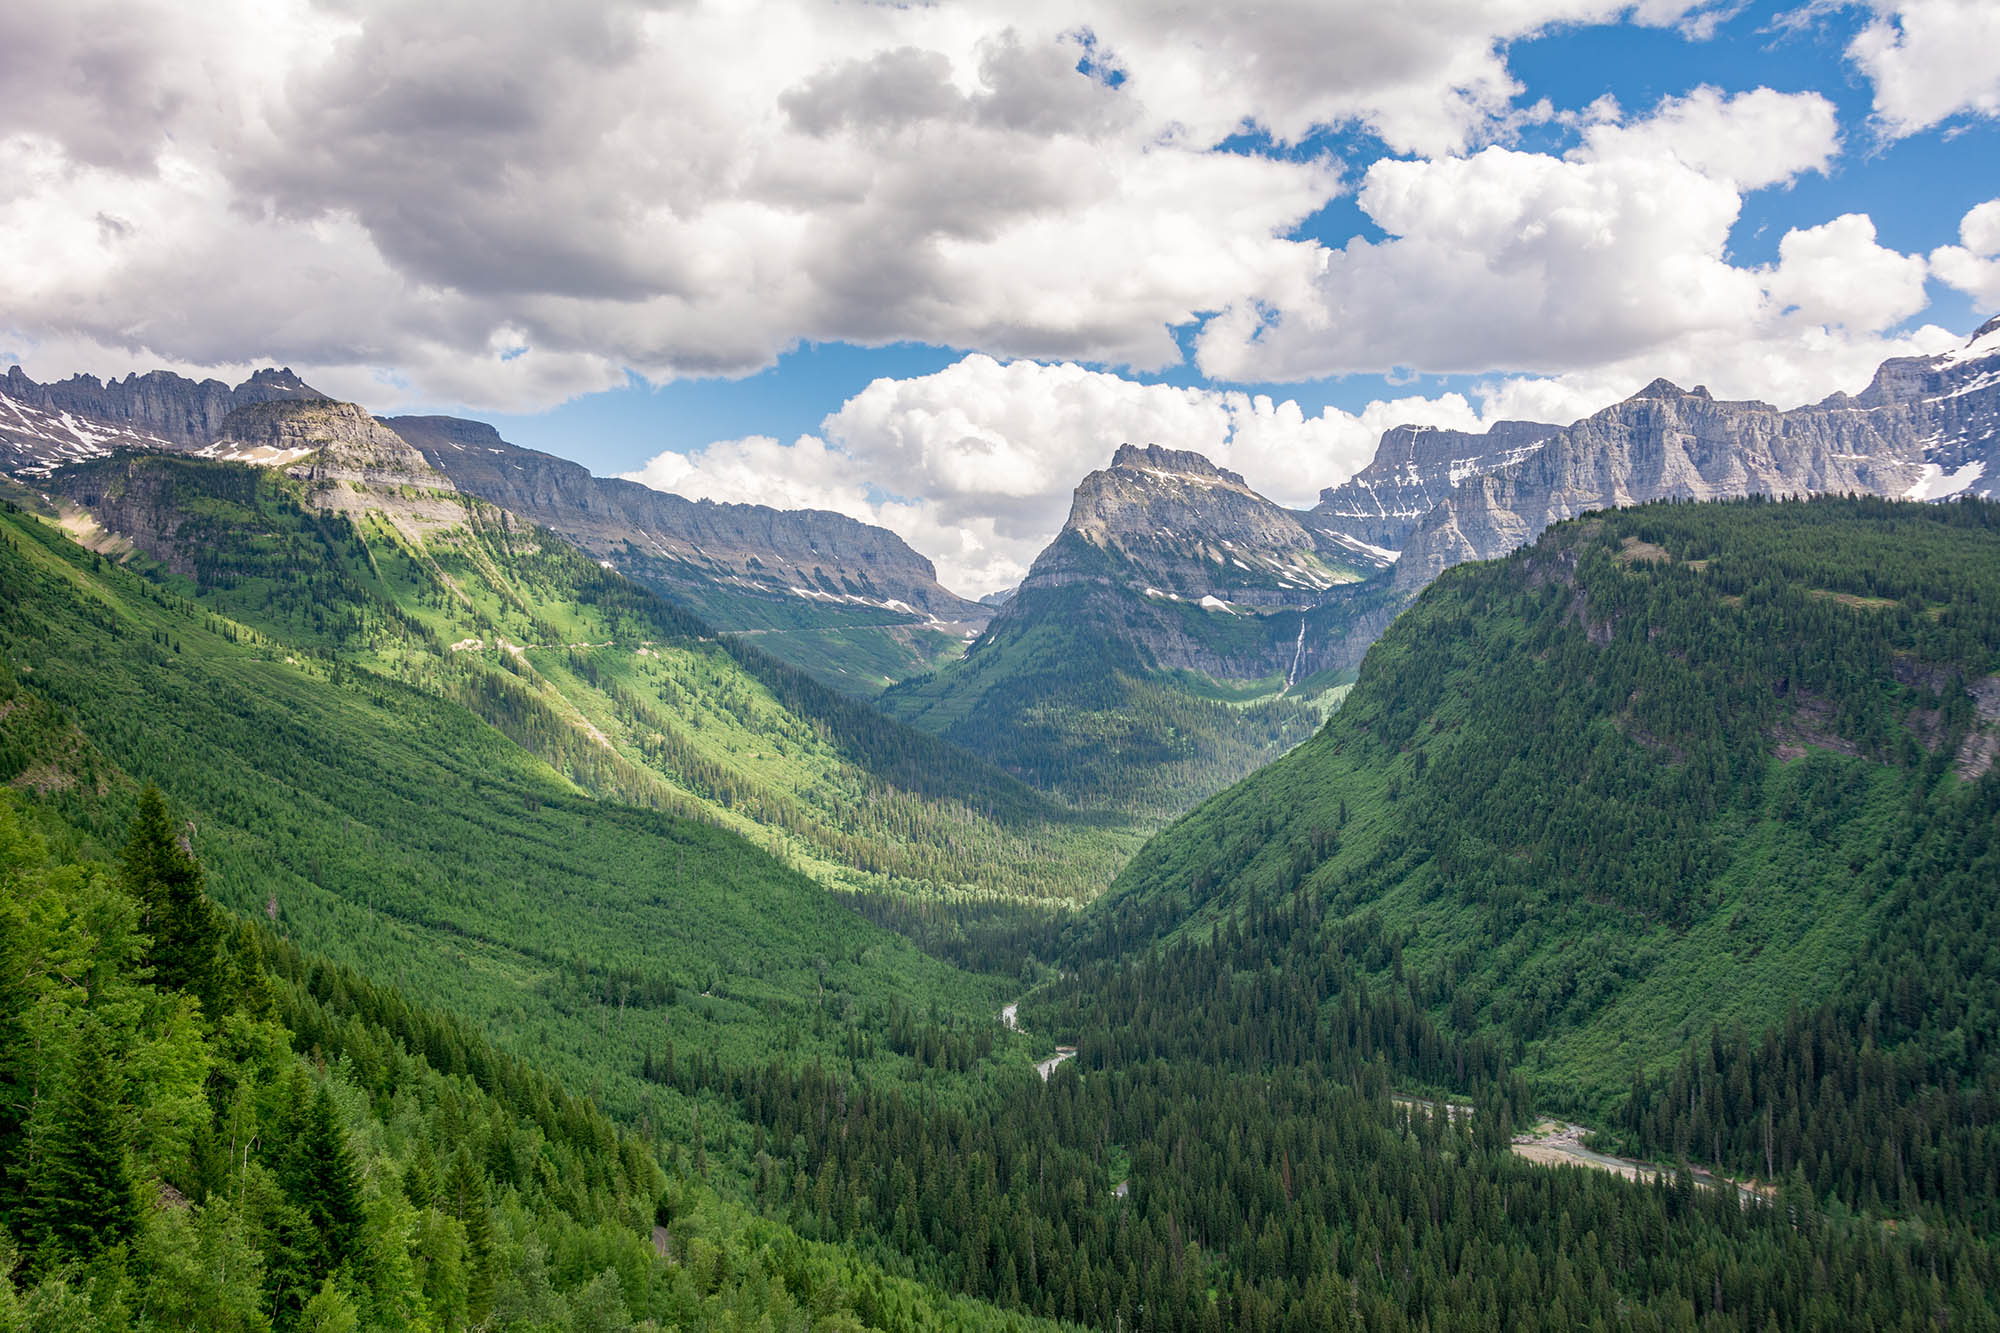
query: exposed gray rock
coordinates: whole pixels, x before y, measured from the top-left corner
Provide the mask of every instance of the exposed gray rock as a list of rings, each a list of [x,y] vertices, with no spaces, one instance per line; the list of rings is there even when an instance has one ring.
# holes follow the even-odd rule
[[[1500,556],[1535,537],[1550,524],[1590,510],[1668,499],[1710,499],[1848,492],[1930,500],[1965,491],[1991,497],[2000,483],[2000,321],[1992,321],[1957,351],[1932,357],[1891,359],[1860,395],[1836,394],[1819,403],[1784,412],[1762,402],[1718,402],[1704,389],[1685,390],[1659,379],[1630,398],[1550,435],[1541,447],[1512,465],[1464,481],[1423,516],[1406,541],[1394,575],[1396,585],[1411,596],[1452,563]]]
[[[720,628],[737,629],[717,591],[822,610],[839,609],[886,622],[904,618],[983,626],[992,616],[991,608],[958,596],[938,584],[933,564],[890,531],[836,513],[690,500],[621,479],[597,478],[577,463],[507,443],[488,423],[433,416],[389,418],[386,423],[464,490],[556,531],[625,572],[687,596]]]
[[[1423,515],[1466,480],[1513,465],[1539,449],[1561,427],[1542,423],[1502,420],[1483,434],[1409,424],[1384,432],[1372,461],[1342,485],[1322,490],[1320,502],[1304,517],[1315,527],[1344,534],[1377,547],[1398,551]]]
[[[1195,670],[1220,680],[1258,680],[1289,673],[1298,660],[1300,614],[1332,587],[1361,581],[1385,561],[1351,538],[1315,527],[1251,489],[1242,478],[1196,453],[1130,444],[1118,448],[1109,467],[1087,475],[1077,488],[1068,520],[989,629],[987,639],[1003,642],[1051,616],[1086,623],[1134,650],[1137,660],[1160,670]],[[968,653],[969,663],[981,655],[977,643]]]
[[[1198,603],[1204,599],[1263,610],[1307,607],[1323,589],[1360,578],[1376,565],[1360,561],[1349,547],[1249,488],[1240,475],[1220,468],[1198,453],[1126,444],[1117,450],[1108,468],[1090,473],[1077,487],[1064,532],[1116,558],[1117,572],[1107,575],[1095,562],[1070,559],[1055,545],[1036,561],[1020,590],[1058,587],[1077,578],[1117,578],[1148,595]]]
[[[166,371],[129,374],[122,380],[100,381],[93,375],[78,375],[50,384],[39,384],[14,365],[0,384],[0,395],[49,413],[88,417],[100,424],[184,446],[200,446],[215,440],[230,413],[245,406],[280,400],[312,400],[325,398],[288,369],[261,369],[234,388],[216,379],[197,381]]]

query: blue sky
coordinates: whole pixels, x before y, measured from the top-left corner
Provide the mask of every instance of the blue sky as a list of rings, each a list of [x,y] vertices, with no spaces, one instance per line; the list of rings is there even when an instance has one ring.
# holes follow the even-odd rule
[[[1989,0],[1810,0],[1799,7],[1714,0],[1270,0],[1255,6],[1165,6],[1145,0],[971,2],[518,0],[105,0],[86,22],[68,0],[15,0],[2,24],[10,55],[0,125],[0,349],[40,378],[163,367],[226,379],[274,363],[379,413],[446,410],[493,421],[508,438],[695,497],[836,509],[895,529],[970,593],[1008,585],[1061,523],[1074,483],[1127,439],[1203,450],[1285,504],[1304,504],[1366,463],[1382,430],[1408,420],[1472,429],[1504,417],[1573,420],[1661,376],[1787,405],[1858,387],[1884,357],[1938,352],[2000,304],[2000,6]]]
[[[1672,28],[1621,24],[1566,27],[1508,46],[1507,63],[1526,89],[1520,101],[1547,98],[1558,111],[1579,111],[1606,94],[1635,111],[1706,84],[1734,93],[1764,86],[1787,92],[1818,92],[1836,105],[1846,149],[1832,169],[1749,194],[1728,242],[1732,258],[1743,264],[1773,263],[1784,232],[1858,210],[1872,216],[1882,245],[1918,253],[1952,241],[1964,212],[2000,192],[2000,121],[1966,115],[1929,132],[1878,142],[1870,125],[1871,87],[1842,55],[1867,15],[1861,10],[1837,11],[1792,29],[1775,22],[1799,6],[1762,4],[1747,7],[1702,40]],[[602,474],[630,470],[663,450],[691,451],[716,440],[763,434],[786,440],[817,430],[822,419],[876,377],[907,378],[941,371],[970,349],[907,342],[874,347],[808,344],[781,355],[776,366],[742,378],[694,378],[652,387],[635,373],[626,387],[582,396],[540,413],[488,414],[511,440],[578,459]],[[1215,384],[1297,400],[1310,414],[1328,405],[1356,413],[1373,400],[1474,389],[1482,377],[1463,375],[1352,375],[1286,383],[1213,381],[1191,363],[1154,374],[1129,374],[1144,383]],[[1263,135],[1245,141],[1245,150],[1304,157],[1323,152],[1359,166],[1391,153],[1365,129],[1322,133],[1288,150],[1273,150]],[[1356,235],[1379,241],[1380,231],[1345,193],[1314,214],[1295,232],[1337,247]],[[1968,331],[1984,314],[1968,295],[1932,279],[1931,304],[1920,319]],[[1573,131],[1550,125],[1523,134],[1520,145],[1560,153],[1576,145]]]

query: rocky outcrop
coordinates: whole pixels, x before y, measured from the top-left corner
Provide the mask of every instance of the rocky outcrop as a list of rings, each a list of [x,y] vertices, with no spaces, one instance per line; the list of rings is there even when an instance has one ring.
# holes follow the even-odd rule
[[[317,400],[325,397],[288,369],[263,368],[234,388],[216,379],[196,381],[171,372],[156,371],[105,381],[83,373],[52,384],[39,384],[14,365],[0,384],[0,395],[48,413],[91,418],[100,428],[107,426],[187,447],[204,445],[216,439],[230,413],[250,405],[283,400]]]
[[[1241,477],[1197,453],[1130,444],[1119,447],[1107,468],[1088,474],[1076,489],[1069,518],[1056,539],[1038,556],[1019,589],[968,655],[970,665],[994,644],[1010,641],[1052,616],[1088,624],[1155,669],[1196,671],[1220,680],[1255,680],[1288,675],[1297,659],[1299,616],[1330,588],[1358,582],[1385,562],[1358,542],[1313,526],[1250,488]]]
[[[357,405],[319,399],[262,403],[238,409],[224,421],[218,440],[198,451],[200,456],[281,468],[306,484],[309,503],[354,517],[372,513],[389,519],[410,539],[420,541],[441,530],[464,522],[465,510],[451,481],[405,440]]]
[[[1372,461],[1342,485],[1322,490],[1320,502],[1304,518],[1313,526],[1389,550],[1399,550],[1424,515],[1467,480],[1514,465],[1540,449],[1561,427],[1535,422],[1500,421],[1483,434],[1410,424],[1384,432]]]
[[[958,625],[985,625],[993,609],[957,596],[938,583],[934,565],[889,531],[837,513],[691,500],[625,480],[594,477],[580,464],[507,443],[490,425],[454,417],[391,417],[386,423],[461,489],[548,527],[631,575],[694,603],[720,629],[763,627],[766,621],[742,606],[733,617],[730,604],[748,598],[806,612],[836,612],[881,622],[930,620]]]
[[[1983,326],[1963,348],[1939,356],[1889,360],[1860,395],[1837,394],[1819,403],[1783,412],[1767,403],[1716,401],[1704,388],[1685,390],[1659,379],[1630,398],[1552,434],[1529,457],[1459,485],[1415,524],[1395,570],[1395,584],[1412,595],[1452,563],[1499,556],[1532,539],[1550,524],[1590,510],[1668,499],[1711,499],[1846,492],[1931,500],[1966,492],[1992,497],[2000,485],[2000,319]]]
[[[1219,468],[1198,453],[1126,444],[1117,450],[1108,468],[1090,473],[1077,487],[1064,533],[1112,557],[1111,563],[1076,558],[1074,544],[1056,543],[1039,558],[1022,584],[1021,592],[1058,587],[1079,578],[1114,579],[1147,596],[1260,610],[1295,609],[1310,605],[1325,588],[1359,579],[1378,564],[1249,488],[1239,474]]]

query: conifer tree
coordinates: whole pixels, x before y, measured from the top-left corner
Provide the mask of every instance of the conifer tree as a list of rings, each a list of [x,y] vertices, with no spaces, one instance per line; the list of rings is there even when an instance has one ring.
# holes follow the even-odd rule
[[[204,877],[198,864],[174,833],[162,793],[150,783],[142,793],[122,860],[125,884],[140,905],[141,927],[154,941],[147,957],[156,987],[193,993],[213,1016],[221,999],[222,966],[218,951],[219,923],[205,893]]]
[[[315,1277],[322,1277],[357,1252],[362,1221],[361,1200],[355,1165],[335,1104],[326,1086],[321,1084],[299,1117],[299,1128],[280,1177],[289,1202],[298,1209],[319,1242],[311,1269]]]
[[[94,1015],[84,1015],[69,1076],[38,1131],[29,1174],[30,1232],[46,1259],[89,1258],[132,1235],[138,1219],[126,1158],[127,1122],[122,1075],[110,1049],[108,1036]]]

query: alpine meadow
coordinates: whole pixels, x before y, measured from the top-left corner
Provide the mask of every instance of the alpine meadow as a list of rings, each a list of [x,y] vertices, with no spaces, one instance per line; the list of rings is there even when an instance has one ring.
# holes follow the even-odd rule
[[[0,1333],[842,1333],[2000,1330],[2000,344],[2000,15],[1987,0],[1458,0],[1181,6],[857,0],[488,0],[18,0],[0,14],[0,826]]]

